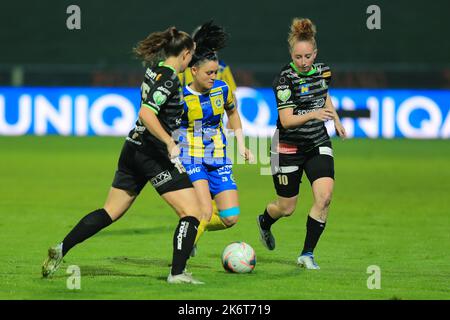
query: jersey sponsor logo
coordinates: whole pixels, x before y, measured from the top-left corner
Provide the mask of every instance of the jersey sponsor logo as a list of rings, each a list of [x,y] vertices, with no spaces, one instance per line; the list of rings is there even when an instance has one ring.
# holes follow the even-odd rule
[[[220,90],[215,92],[214,92],[210,94],[210,98],[211,97],[217,96],[222,94],[222,91]]]
[[[287,85],[279,85],[281,86],[277,86],[276,89],[277,90],[282,90],[290,87]]]
[[[277,152],[284,154],[296,154],[298,150],[297,146],[284,143],[279,143],[277,146]]]
[[[187,170],[188,175],[191,175],[196,173],[200,173],[201,170],[200,167],[194,167],[194,168]]]
[[[172,177],[169,171],[168,172],[167,170],[162,172],[150,180],[152,186],[156,188],[166,183],[171,180],[172,180]]]
[[[317,110],[316,108],[312,109],[299,109],[295,110],[296,115],[303,115],[308,113],[313,112]]]
[[[130,142],[139,146],[143,145],[142,144],[142,142],[135,140],[132,139],[134,138],[126,137],[126,140]]]
[[[164,84],[165,87],[170,88],[173,86],[173,81],[169,80],[167,80]]]
[[[182,244],[183,240],[186,236],[189,225],[189,222],[185,221],[182,221],[180,224],[179,233],[178,231],[177,240],[177,250],[181,250],[182,248]]]
[[[321,98],[317,100],[314,103],[314,104],[316,108],[320,108],[324,106],[325,102],[325,99],[323,98]]]
[[[322,76],[323,78],[327,78],[331,76],[331,71],[327,71],[323,73]]]
[[[150,79],[154,80],[161,74],[158,74],[150,69],[147,69],[146,74]]]
[[[166,94],[169,95],[171,94],[170,89],[169,91],[166,87],[162,86],[160,86],[156,89],[160,91],[161,91]]]
[[[282,101],[282,102],[286,102],[291,96],[291,90],[289,89],[285,89],[283,90],[279,90],[277,91],[277,95],[278,99]]]
[[[163,93],[160,91],[155,91],[153,94],[153,99],[156,104],[157,105],[159,106],[165,103],[167,99],[167,96]]]
[[[223,166],[217,169],[217,173],[220,175],[228,175],[232,174],[232,165],[227,165]]]

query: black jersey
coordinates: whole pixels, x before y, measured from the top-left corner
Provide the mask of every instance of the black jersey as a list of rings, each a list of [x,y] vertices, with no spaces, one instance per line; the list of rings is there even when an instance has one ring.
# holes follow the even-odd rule
[[[141,86],[141,108],[148,107],[155,113],[162,126],[169,135],[179,128],[181,123],[181,117],[183,113],[183,100],[181,86],[175,70],[160,63],[158,65],[147,69],[144,80]],[[146,128],[139,118],[136,122],[135,128],[131,130],[127,138],[127,141],[137,146],[141,152],[147,153],[151,153],[159,151],[166,153],[166,147],[164,143],[150,133]]]
[[[328,91],[328,86],[331,79],[331,72],[329,66],[322,63],[315,63],[308,73],[300,73],[292,62],[283,68],[274,81],[273,88],[276,98],[278,110],[285,108],[293,108],[293,115],[302,115],[324,107]],[[330,139],[325,126],[324,122],[315,119],[307,122],[299,127],[287,129],[283,128],[278,116],[277,124],[277,128],[279,132],[279,141],[285,143],[293,144],[298,146],[299,151],[307,151],[327,141]]]

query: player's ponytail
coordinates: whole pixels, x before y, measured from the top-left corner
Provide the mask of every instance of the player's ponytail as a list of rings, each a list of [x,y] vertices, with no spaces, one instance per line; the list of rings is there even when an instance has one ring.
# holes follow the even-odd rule
[[[217,51],[225,47],[228,35],[222,27],[213,24],[213,20],[205,23],[198,28],[194,32],[192,37],[196,44],[195,52],[189,66],[198,65],[204,61],[218,61]]]
[[[294,18],[291,25],[288,40],[291,50],[297,41],[310,41],[316,49],[316,42],[315,38],[316,32],[316,27],[309,18]]]
[[[135,55],[143,61],[145,65],[152,65],[171,56],[177,56],[185,49],[193,50],[194,46],[194,43],[190,35],[185,32],[177,30],[175,27],[171,27],[164,31],[152,33],[143,40],[139,42],[135,48],[133,48]]]

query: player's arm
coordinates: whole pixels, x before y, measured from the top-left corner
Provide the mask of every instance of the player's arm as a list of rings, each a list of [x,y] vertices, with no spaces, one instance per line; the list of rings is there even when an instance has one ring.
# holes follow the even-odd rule
[[[316,119],[321,121],[325,121],[333,119],[334,115],[331,110],[325,108],[301,115],[294,115],[293,111],[296,105],[294,99],[293,89],[289,82],[287,78],[280,77],[273,87],[276,98],[277,107],[280,121],[282,126],[287,129],[297,127],[302,125],[311,120]]]
[[[238,150],[241,155],[245,160],[250,162],[254,162],[254,157],[250,150],[245,147],[245,140],[242,128],[242,124],[239,113],[235,105],[234,104],[233,97],[231,92],[229,92],[228,100],[226,106],[225,104],[225,109],[227,114],[229,127],[233,130],[235,135],[238,146]]]
[[[325,108],[332,111],[334,115],[334,123],[336,132],[338,136],[344,139],[347,135],[346,134],[345,128],[343,126],[341,122],[334,106],[330,97],[329,93],[327,93],[327,96],[325,104]]]

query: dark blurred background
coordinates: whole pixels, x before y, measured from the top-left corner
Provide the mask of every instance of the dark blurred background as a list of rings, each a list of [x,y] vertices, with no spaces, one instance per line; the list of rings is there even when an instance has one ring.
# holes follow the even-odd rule
[[[447,37],[450,30],[450,0],[410,1],[399,0],[383,1],[246,1],[242,0],[208,1],[90,0],[67,1],[63,0],[45,0],[41,1],[0,1],[0,85],[27,86],[109,86],[131,87],[139,86],[143,76],[141,63],[132,56],[132,47],[151,32],[164,29],[172,25],[190,33],[198,24],[211,19],[224,26],[231,36],[227,46],[220,54],[221,58],[230,65],[239,86],[267,87],[283,64],[288,62],[287,34],[293,17],[309,17],[317,26],[318,32],[317,37],[319,52],[317,60],[328,63],[333,69],[333,88],[450,88],[450,42]],[[66,8],[73,3],[81,8],[81,30],[68,30],[66,26],[67,15]],[[370,14],[366,13],[367,7],[374,4],[381,8],[381,30],[369,30],[366,26],[366,21]]]

